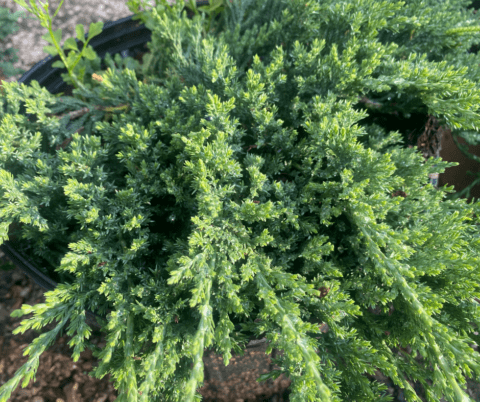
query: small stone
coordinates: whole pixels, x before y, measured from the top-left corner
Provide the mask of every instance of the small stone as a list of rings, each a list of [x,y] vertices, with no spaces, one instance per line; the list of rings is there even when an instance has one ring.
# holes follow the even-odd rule
[[[14,283],[18,281],[23,279],[25,276],[22,271],[18,270],[12,272],[12,283]]]
[[[97,402],[105,402],[108,396],[107,394],[102,394],[94,401]]]
[[[31,287],[31,286],[25,288],[20,291],[20,296],[22,297],[26,297],[30,292],[32,288]]]

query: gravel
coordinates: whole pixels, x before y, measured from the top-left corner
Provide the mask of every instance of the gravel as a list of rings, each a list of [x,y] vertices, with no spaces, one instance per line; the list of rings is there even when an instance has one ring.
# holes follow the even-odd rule
[[[62,28],[62,39],[60,43],[62,45],[67,38],[76,36],[75,29],[76,24],[83,24],[86,34],[90,23],[101,21],[105,22],[114,21],[133,15],[126,4],[126,0],[64,0],[62,6],[52,22],[53,31]],[[12,12],[21,11],[25,12],[24,18],[18,18],[19,30],[6,38],[0,46],[2,50],[10,48],[18,49],[17,54],[19,59],[13,66],[27,71],[37,63],[49,56],[42,48],[50,44],[41,37],[49,31],[43,27],[33,14],[29,13],[25,8],[19,5],[13,0],[0,0],[0,6],[9,8]],[[49,7],[49,13],[52,17],[61,0],[51,0]],[[21,73],[8,78],[4,81],[10,82],[20,79]],[[40,2],[36,0],[37,7],[41,8]],[[149,4],[154,5],[156,1],[150,0]],[[31,0],[26,0],[27,5]]]

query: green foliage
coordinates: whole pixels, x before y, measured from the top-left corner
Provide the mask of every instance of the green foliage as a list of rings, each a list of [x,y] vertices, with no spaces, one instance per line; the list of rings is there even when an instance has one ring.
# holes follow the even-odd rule
[[[22,224],[21,243],[32,245],[26,256],[39,263],[50,262],[52,273],[69,275],[62,285],[47,294],[47,303],[15,310],[15,317],[33,313],[16,331],[42,327],[56,319],[57,328],[40,336],[26,350],[30,360],[0,390],[0,401],[6,402],[22,379],[25,385],[35,375],[39,357],[70,319],[67,333],[72,336],[73,360],[88,346],[99,359],[99,366],[90,373],[99,379],[111,372],[120,401],[199,401],[203,375],[203,350],[212,346],[228,363],[234,352],[242,351],[249,337],[265,334],[270,343],[267,351],[278,348],[285,353],[275,360],[281,369],[261,377],[262,381],[284,373],[292,380],[290,401],[388,401],[385,385],[372,382],[364,375],[379,370],[404,389],[407,401],[420,401],[407,380],[418,380],[425,386],[428,401],[470,401],[465,390],[465,376],[480,377],[480,359],[473,349],[480,319],[476,298],[480,297],[480,203],[446,199],[452,187],[433,188],[427,176],[454,165],[431,158],[425,161],[415,148],[402,147],[400,133],[366,121],[371,106],[386,94],[402,102],[405,113],[424,109],[453,128],[478,133],[478,70],[453,65],[455,59],[433,60],[422,33],[428,32],[435,42],[469,49],[457,41],[473,32],[451,29],[469,25],[464,1],[437,2],[311,1],[234,0],[199,10],[188,19],[182,5],[158,1],[154,9],[140,12],[140,1],[130,0],[127,4],[152,31],[151,54],[140,68],[129,57],[119,67],[109,58],[95,88],[79,84],[72,98],[52,96],[36,82],[29,86],[6,82],[0,101],[0,242],[8,241],[10,224]],[[109,315],[103,325],[108,344],[101,350],[88,342],[90,329],[85,320],[85,308]],[[428,25],[447,14],[454,16],[456,27]],[[60,119],[50,114],[89,108],[78,123],[68,112]],[[393,349],[411,344],[413,355],[398,355]],[[424,38],[406,46],[401,43],[416,33]],[[412,359],[419,353],[426,359],[422,368]],[[364,108],[359,101],[366,96],[374,101]],[[320,332],[321,323],[328,325],[328,333]],[[31,122],[23,113],[37,116]]]
[[[7,8],[0,7],[0,43],[5,40],[7,36],[18,31],[19,27],[17,21],[19,17],[24,17],[24,13],[20,11],[13,13]],[[25,73],[25,70],[12,67],[14,62],[18,61],[17,49],[7,48],[9,49],[0,50],[0,74],[7,78],[17,74],[21,74]],[[29,19],[35,19],[32,17],[27,17]]]
[[[426,61],[445,61],[451,66],[458,70],[465,69],[464,77],[472,81],[477,85],[479,81],[479,68],[478,39],[480,30],[478,10],[465,8],[473,2],[466,0],[439,2],[432,0],[414,1],[409,0],[403,14],[410,19],[403,29],[397,32],[390,32],[386,30],[379,31],[378,38],[384,45],[392,42],[399,45],[397,52],[398,57],[405,58],[413,52],[426,55]],[[408,119],[412,114],[421,112],[427,115],[431,111],[424,105],[412,102],[412,97],[406,96],[398,97],[395,90],[380,94],[370,93],[365,96],[379,107],[375,109],[375,114],[380,119],[391,119],[395,115],[402,119]],[[468,147],[459,143],[459,139],[463,138],[469,145],[480,145],[480,138],[477,131],[461,128],[455,125],[447,125],[451,129],[454,141],[465,156],[475,161],[479,158],[467,151]],[[480,183],[480,172],[468,172],[467,174],[476,176],[475,181],[463,191],[448,195],[448,199],[456,199],[462,196],[470,199],[470,190]],[[406,129],[402,137],[406,138],[408,134]],[[440,123],[448,123],[448,121],[441,119]]]

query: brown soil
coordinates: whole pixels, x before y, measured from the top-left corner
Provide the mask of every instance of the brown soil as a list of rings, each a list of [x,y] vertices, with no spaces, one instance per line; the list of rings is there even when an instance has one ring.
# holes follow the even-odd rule
[[[40,362],[35,381],[31,381],[26,388],[17,387],[9,401],[14,402],[111,402],[115,400],[117,395],[108,375],[101,380],[93,378],[87,375],[93,368],[97,360],[88,349],[81,353],[80,359],[74,363],[71,357],[72,349],[67,345],[71,338],[65,335],[58,338],[55,344],[40,357]],[[37,285],[16,266],[15,269],[7,271],[0,269],[0,386],[7,382],[14,374],[27,360],[23,355],[23,349],[42,333],[55,327],[54,321],[40,332],[29,330],[22,334],[13,335],[12,331],[19,326],[21,321],[33,315],[14,318],[10,317],[11,312],[20,308],[22,304],[32,305],[45,302],[43,289]],[[93,331],[90,340],[100,348],[105,345],[102,334],[98,331]]]

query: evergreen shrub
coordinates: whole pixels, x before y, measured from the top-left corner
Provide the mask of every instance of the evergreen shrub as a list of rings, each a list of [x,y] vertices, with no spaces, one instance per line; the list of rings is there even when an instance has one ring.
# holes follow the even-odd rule
[[[61,31],[52,32],[48,5],[40,12],[30,0],[31,10],[49,30],[49,54],[59,54],[66,69],[64,80],[74,85],[73,96],[53,96],[35,81],[28,85],[6,82],[0,100],[0,243],[16,235],[27,256],[60,284],[46,295],[46,303],[14,310],[12,316],[34,314],[14,330],[15,334],[56,321],[56,327],[35,339],[24,351],[29,360],[0,390],[0,401],[6,402],[21,380],[24,387],[35,376],[40,356],[63,330],[72,336],[73,360],[90,347],[100,363],[90,374],[99,378],[111,372],[120,401],[199,401],[203,379],[203,349],[214,347],[228,365],[233,353],[240,352],[251,337],[265,335],[269,342],[267,354],[275,347],[285,353],[273,361],[281,368],[261,377],[261,381],[284,373],[292,380],[290,401],[389,401],[385,386],[365,376],[379,370],[404,389],[407,401],[420,401],[407,379],[422,382],[429,401],[470,401],[465,391],[465,377],[480,377],[480,358],[471,346],[478,345],[480,264],[479,202],[447,199],[453,187],[434,188],[427,179],[430,173],[442,171],[455,164],[424,157],[415,148],[406,147],[401,133],[368,121],[371,105],[360,100],[390,96],[402,114],[425,110],[451,129],[479,133],[478,54],[468,54],[480,29],[467,1],[285,0],[213,0],[203,8],[188,2],[194,18],[187,18],[183,3],[170,6],[163,0],[150,9],[140,0],[128,0],[128,7],[153,33],[144,61],[107,57],[108,70],[100,71],[95,51],[85,43],[80,52],[74,40],[65,41],[68,57],[59,46]],[[102,323],[108,344],[101,350],[88,340],[92,330],[86,322],[85,309],[108,315]],[[431,59],[452,47],[462,51],[457,58]],[[102,25],[92,25],[88,39],[101,31]],[[78,25],[77,38],[85,42],[83,26]],[[411,345],[412,355],[393,351]],[[418,353],[426,359],[423,367],[413,359]]]

